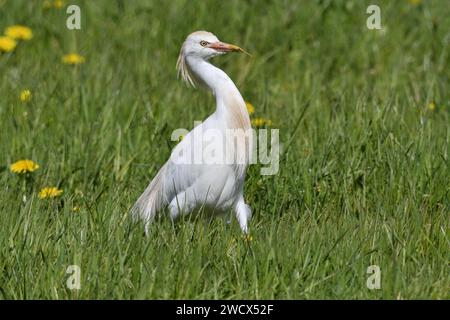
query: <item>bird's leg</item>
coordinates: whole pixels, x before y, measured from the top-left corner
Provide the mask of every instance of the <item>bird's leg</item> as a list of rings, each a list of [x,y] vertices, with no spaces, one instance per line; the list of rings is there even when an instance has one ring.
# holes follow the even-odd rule
[[[170,203],[168,207],[169,209],[170,217],[172,221],[176,220],[179,216],[181,214],[189,213],[195,206],[195,203],[188,197],[189,193],[186,191],[190,190],[188,189],[185,191],[181,192],[174,197]]]
[[[237,219],[239,223],[241,229],[245,235],[248,235],[249,231],[248,230],[248,221],[250,220],[251,216],[251,211],[250,207],[246,204],[245,203],[243,199],[240,199],[238,203],[236,204],[235,211]]]
[[[174,197],[170,203],[168,207],[169,209],[170,218],[173,222],[177,219],[181,212],[184,206],[184,202],[185,196],[184,192],[181,192]]]

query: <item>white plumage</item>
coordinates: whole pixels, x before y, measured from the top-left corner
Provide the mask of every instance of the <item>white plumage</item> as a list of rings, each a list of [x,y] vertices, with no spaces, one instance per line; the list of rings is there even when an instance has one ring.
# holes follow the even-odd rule
[[[247,134],[251,129],[250,119],[243,99],[238,89],[226,73],[208,62],[209,58],[232,51],[245,52],[237,46],[220,42],[216,36],[209,32],[203,31],[198,31],[189,35],[182,46],[177,64],[177,69],[183,80],[192,85],[200,84],[207,87],[216,98],[216,110],[208,118],[186,135],[182,141],[175,147],[169,159],[163,166],[137,201],[132,210],[133,217],[144,219],[146,234],[149,226],[157,213],[167,207],[171,218],[175,219],[181,214],[186,214],[200,208],[219,214],[234,211],[243,232],[248,234],[248,221],[251,216],[251,209],[244,203],[243,189],[246,171],[251,157],[252,143],[252,136]],[[219,140],[209,139],[206,134],[211,131],[218,133],[224,137],[228,137],[231,131],[237,140],[231,141],[225,138],[220,144]],[[211,151],[217,161],[209,162],[205,161],[205,150]],[[192,159],[201,159],[202,161],[187,162],[188,156]],[[231,156],[233,161],[227,161],[224,157]]]

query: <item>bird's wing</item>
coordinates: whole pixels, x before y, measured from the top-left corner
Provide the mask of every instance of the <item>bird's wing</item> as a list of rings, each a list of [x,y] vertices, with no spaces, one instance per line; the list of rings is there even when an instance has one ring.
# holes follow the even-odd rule
[[[133,212],[137,213],[147,221],[151,221],[157,212],[172,201],[177,195],[189,189],[198,193],[198,200],[203,201],[206,197],[220,199],[222,193],[228,180],[234,176],[229,166],[221,164],[217,165],[208,164],[204,163],[203,152],[206,146],[203,137],[202,133],[211,127],[217,127],[213,119],[208,119],[188,133],[183,139],[173,150],[169,159],[160,170],[136,203]]]
[[[177,194],[193,185],[198,178],[204,173],[205,165],[203,165],[201,156],[202,154],[202,141],[194,142],[194,139],[196,139],[200,136],[203,129],[203,124],[200,124],[187,134],[180,143],[179,142],[173,150],[169,159],[166,164],[166,169],[164,178],[164,182],[168,195],[173,193]]]

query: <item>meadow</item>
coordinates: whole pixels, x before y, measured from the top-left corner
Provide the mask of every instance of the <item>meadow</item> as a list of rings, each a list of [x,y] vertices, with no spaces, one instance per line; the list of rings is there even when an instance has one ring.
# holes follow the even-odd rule
[[[0,299],[449,299],[450,118],[450,7],[446,0],[356,1],[236,1],[70,1],[81,8],[81,30],[66,29],[68,2],[0,0],[0,34],[11,25],[25,25],[33,31],[31,40],[18,40],[15,49],[0,54]],[[195,120],[202,120],[214,111],[215,99],[205,91],[187,87],[177,77],[175,66],[180,47],[186,36],[194,30],[210,30],[222,40],[240,45],[253,55],[230,54],[212,61],[230,75],[246,100],[255,107],[251,119],[261,118],[271,122],[269,127],[279,129],[282,148],[278,174],[262,177],[259,164],[250,166],[245,187],[245,198],[254,211],[250,226],[252,241],[243,239],[235,218],[230,225],[224,219],[186,219],[175,225],[163,218],[152,225],[148,238],[143,235],[143,224],[130,221],[129,209],[177,144],[169,139],[173,129],[193,127]],[[368,30],[366,7],[371,4],[380,5],[382,30]],[[12,172],[11,165],[23,158],[32,160],[39,168],[23,175]],[[380,288],[371,290],[366,285],[370,265],[380,266],[381,275]],[[69,290],[67,267],[73,265],[80,266],[80,290]],[[55,187],[60,193],[41,193],[44,187]],[[63,57],[70,53],[79,55],[72,59]]]

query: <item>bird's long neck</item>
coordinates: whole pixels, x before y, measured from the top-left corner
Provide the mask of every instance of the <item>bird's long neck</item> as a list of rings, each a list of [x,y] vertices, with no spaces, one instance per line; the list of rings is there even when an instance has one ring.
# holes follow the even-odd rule
[[[212,92],[216,98],[217,109],[216,110],[216,116],[220,119],[225,121],[228,128],[242,129],[246,130],[251,128],[248,112],[244,101],[239,91],[234,83],[225,72],[206,61],[202,59],[194,57],[188,57],[187,60],[189,67],[195,75],[195,77],[207,86]]]

